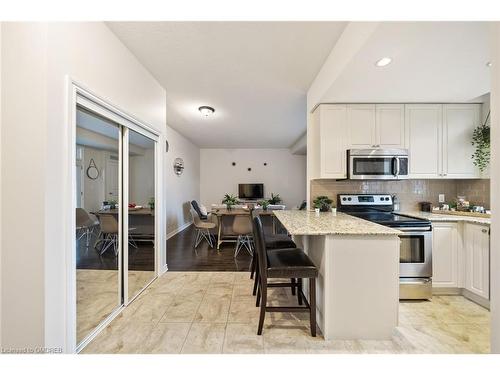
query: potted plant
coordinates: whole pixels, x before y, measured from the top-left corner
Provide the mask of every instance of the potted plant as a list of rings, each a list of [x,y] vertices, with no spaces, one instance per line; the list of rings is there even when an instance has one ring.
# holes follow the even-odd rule
[[[476,147],[474,154],[472,155],[473,163],[478,167],[481,172],[484,172],[490,161],[490,126],[488,125],[488,121],[490,114],[488,112],[485,122],[474,129],[471,143]]]
[[[267,211],[268,207],[270,203],[271,202],[267,200],[263,200],[258,203],[262,206],[262,207],[264,211]]]
[[[282,201],[282,200],[279,194],[277,194],[271,193],[271,198],[268,200],[269,204],[276,205],[281,203]]]
[[[117,201],[113,199],[111,200],[109,200],[108,203],[110,207],[110,209],[116,209],[117,203]]]
[[[226,204],[227,209],[230,210],[232,207],[233,206],[239,203],[238,199],[236,196],[229,194],[225,194],[225,195],[221,203],[224,204]]]
[[[148,205],[151,210],[154,210],[155,208],[155,198],[153,197],[151,197],[148,202]]]
[[[332,200],[326,196],[319,196],[314,199],[313,204],[315,209],[319,209],[319,211],[323,212],[327,212],[331,209],[333,201],[334,200]]]

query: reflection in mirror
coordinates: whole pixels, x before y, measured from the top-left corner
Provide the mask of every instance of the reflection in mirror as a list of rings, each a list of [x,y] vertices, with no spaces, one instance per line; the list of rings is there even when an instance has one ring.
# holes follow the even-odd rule
[[[76,157],[75,161],[76,183],[76,271],[77,293],[77,345],[90,334],[106,317],[122,304],[121,299],[119,276],[119,256],[120,250],[118,246],[119,230],[119,220],[118,211],[115,206],[119,201],[119,146],[120,128],[112,122],[78,106],[76,122]]]
[[[128,244],[128,299],[130,300],[155,277],[155,166],[154,161],[155,141],[129,129],[129,170],[128,229],[129,233]]]

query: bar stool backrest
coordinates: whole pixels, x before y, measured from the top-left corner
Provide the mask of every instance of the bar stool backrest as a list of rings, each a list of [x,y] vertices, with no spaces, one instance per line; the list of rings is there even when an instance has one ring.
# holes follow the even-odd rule
[[[257,254],[258,264],[260,275],[260,277],[266,277],[267,263],[267,258],[265,242],[264,233],[260,217],[257,214],[253,219],[253,232],[254,242]]]

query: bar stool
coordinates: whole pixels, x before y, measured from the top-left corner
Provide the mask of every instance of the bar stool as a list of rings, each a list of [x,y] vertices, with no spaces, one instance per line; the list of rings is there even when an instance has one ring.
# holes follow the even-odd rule
[[[254,242],[258,256],[259,278],[259,285],[257,293],[257,305],[260,305],[260,314],[257,334],[261,336],[266,312],[296,312],[309,311],[310,317],[310,328],[312,337],[316,337],[316,278],[318,274],[317,268],[307,255],[300,249],[296,248],[286,249],[277,249],[267,252],[265,246],[265,238],[260,217],[255,217],[253,220]],[[299,306],[267,306],[267,287],[292,287],[297,288],[297,297]],[[309,281],[309,302],[302,291],[302,281],[306,277]],[[294,280],[290,283],[269,283],[268,278],[288,278]]]
[[[232,229],[233,232],[238,235],[237,243],[235,248],[234,257],[236,258],[242,248],[245,248],[250,255],[253,256],[252,239],[252,224],[250,215],[236,215],[233,222]]]

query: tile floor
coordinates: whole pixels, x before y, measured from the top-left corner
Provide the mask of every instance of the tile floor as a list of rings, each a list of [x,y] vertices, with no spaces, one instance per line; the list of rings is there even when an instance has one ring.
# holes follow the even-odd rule
[[[320,335],[315,338],[310,337],[308,313],[267,313],[263,336],[256,336],[258,309],[251,294],[252,283],[247,272],[174,272],[170,271],[157,280],[152,285],[139,299],[135,301],[84,349],[82,353],[489,353],[489,311],[460,296],[437,296],[430,302],[400,302],[400,323],[391,340],[343,340],[325,341]],[[272,289],[271,303],[295,302],[289,290]]]

